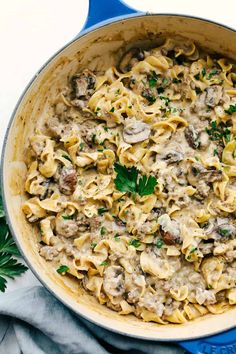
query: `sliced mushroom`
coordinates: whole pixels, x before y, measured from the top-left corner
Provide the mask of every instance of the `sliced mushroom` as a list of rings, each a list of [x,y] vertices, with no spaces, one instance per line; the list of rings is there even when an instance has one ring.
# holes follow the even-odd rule
[[[125,280],[124,275],[124,269],[120,266],[108,266],[104,273],[104,279],[103,286],[104,290],[108,296],[116,297],[124,294],[125,290],[124,284]]]
[[[182,161],[184,157],[183,153],[173,150],[169,150],[165,155],[163,158],[167,163],[167,164],[176,163]]]
[[[140,142],[145,140],[149,138],[151,130],[149,125],[141,121],[139,121],[134,118],[130,119],[126,119],[124,128],[123,133],[123,138],[126,143],[132,144]]]
[[[219,104],[220,101],[222,97],[222,86],[214,85],[212,85],[206,89],[206,94],[205,101],[206,105],[210,107],[214,107]]]
[[[198,148],[200,144],[199,137],[200,136],[199,132],[195,129],[193,125],[190,124],[185,130],[185,137],[188,143],[191,148],[196,149]]]
[[[131,48],[125,53],[120,62],[119,67],[120,71],[124,73],[131,70],[132,66],[139,61],[145,60],[143,59],[145,58],[144,51],[140,48]]]
[[[59,181],[59,189],[63,194],[67,195],[71,195],[75,191],[77,183],[77,175],[76,170],[72,167],[66,167],[64,166],[61,171]]]
[[[199,184],[199,181],[203,181],[207,183],[211,183],[222,179],[222,171],[218,170],[217,170],[213,167],[206,169],[205,167],[198,163],[194,163],[190,168],[188,171],[187,177],[188,181],[191,185],[196,186]]]
[[[81,73],[76,73],[71,79],[71,84],[72,90],[71,97],[73,101],[71,102],[75,105],[79,104],[80,103],[76,101],[86,100],[89,99],[94,92],[95,85],[96,83],[96,77],[93,72],[89,71],[91,70],[86,69]]]

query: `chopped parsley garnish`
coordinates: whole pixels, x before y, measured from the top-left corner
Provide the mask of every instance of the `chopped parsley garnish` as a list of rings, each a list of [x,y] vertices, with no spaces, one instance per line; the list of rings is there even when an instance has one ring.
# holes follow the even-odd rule
[[[207,79],[211,79],[214,75],[218,74],[218,70],[217,69],[213,69],[209,74],[207,78]]]
[[[115,110],[115,108],[113,106],[110,110],[111,113],[112,111],[112,114]]]
[[[230,105],[228,109],[225,110],[226,113],[231,115],[236,112],[236,104],[232,105]]]
[[[202,90],[198,87],[196,87],[195,90],[196,94],[198,94],[202,93]]]
[[[218,156],[218,150],[215,148],[213,152],[213,156]]]
[[[173,78],[172,82],[177,84],[183,82],[179,79],[175,78]]]
[[[196,176],[200,173],[199,169],[193,166],[192,169],[193,175]]]
[[[104,130],[107,132],[109,128],[106,126],[104,126]]]
[[[106,234],[107,231],[105,227],[101,226],[103,227],[101,228],[100,232],[102,236]]]
[[[229,234],[230,230],[228,229],[220,229],[219,232],[220,235],[223,236],[227,236]]]
[[[65,220],[72,220],[73,219],[73,215],[62,215],[62,218]]]
[[[200,80],[200,73],[199,73],[195,75],[194,74],[194,78],[197,80]]]
[[[169,98],[164,96],[160,96],[160,99],[164,101],[166,106],[168,106],[168,105],[170,101],[170,99]]]
[[[156,242],[157,249],[158,247],[159,249],[162,248],[163,244],[164,246],[164,241],[160,239],[159,238]]]
[[[57,270],[58,273],[61,274],[65,274],[69,269],[69,267],[65,265],[61,265]]]
[[[129,245],[134,246],[132,247],[138,248],[141,244],[139,240],[135,239],[131,239],[129,242]]]
[[[115,242],[116,241],[120,241],[120,238],[118,232],[114,237]]]
[[[210,140],[217,141],[221,141],[219,140],[225,139],[226,143],[230,141],[231,135],[231,134],[230,130],[226,127],[225,128],[222,124],[217,126],[217,122],[216,121],[212,121],[211,123],[211,127],[210,129],[206,128],[206,131],[210,137]]]
[[[143,94],[143,97],[147,99],[150,103],[154,103],[156,101],[156,97],[152,94],[148,92],[146,93],[145,91]]]
[[[108,266],[108,262],[106,261],[102,261],[104,262],[100,263],[100,266]]]
[[[165,88],[168,84],[169,82],[168,78],[163,78],[162,82],[162,86]]]
[[[139,170],[135,167],[128,168],[117,163],[115,163],[114,168],[117,175],[114,181],[117,189],[118,190],[122,192],[126,192],[137,193],[141,196],[143,196],[151,194],[154,192],[154,189],[158,182],[154,176],[149,176],[147,177],[146,175],[142,176],[138,179]]]
[[[94,249],[97,245],[97,243],[93,242],[91,244],[91,248]]]
[[[202,70],[202,76],[204,77],[206,74],[206,69],[204,67]]]
[[[81,142],[79,146],[79,150],[82,151],[84,147],[85,143]]]
[[[93,144],[96,144],[96,134],[93,134],[92,136],[92,140]]]
[[[98,213],[99,215],[103,215],[104,213],[108,211],[108,209],[101,207],[102,208],[98,208]]]
[[[197,247],[193,247],[190,251],[190,254],[194,253],[197,249]]]
[[[72,162],[71,158],[67,155],[65,154],[61,156],[66,159],[71,162]]]
[[[160,87],[157,88],[158,95],[159,94],[160,94],[164,92],[164,88],[160,86]]]
[[[100,111],[101,109],[102,108],[98,107],[96,108],[96,112]]]

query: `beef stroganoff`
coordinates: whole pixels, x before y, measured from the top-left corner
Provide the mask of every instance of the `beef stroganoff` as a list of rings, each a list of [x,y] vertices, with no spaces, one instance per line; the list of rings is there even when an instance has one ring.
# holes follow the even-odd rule
[[[132,48],[125,53],[116,67],[112,67],[104,72],[93,72],[88,69],[81,69],[68,79],[68,84],[56,97],[52,97],[53,114],[46,116],[44,127],[36,127],[34,135],[30,137],[28,173],[25,188],[30,197],[23,205],[23,210],[29,222],[38,224],[40,237],[39,252],[61,276],[74,276],[90,294],[94,295],[98,301],[123,315],[132,314],[146,321],[154,321],[161,324],[186,322],[208,313],[219,314],[236,304],[236,228],[234,216],[236,209],[236,138],[236,66],[228,59],[208,53],[190,42],[167,39],[159,47],[147,50]]]

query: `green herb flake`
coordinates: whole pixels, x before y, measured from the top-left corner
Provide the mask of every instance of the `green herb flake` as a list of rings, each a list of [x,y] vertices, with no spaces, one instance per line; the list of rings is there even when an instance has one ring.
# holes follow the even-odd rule
[[[71,162],[72,162],[71,158],[67,155],[65,154],[61,156],[66,159]]]
[[[129,242],[129,246],[130,245],[136,248],[140,247],[141,244],[139,240],[135,239],[131,239]]]
[[[176,84],[183,82],[180,80],[181,79],[173,78],[172,82]]]
[[[153,78],[151,78],[148,82],[150,87],[155,87],[157,83],[157,79]]]
[[[230,230],[228,229],[220,229],[219,232],[220,235],[223,236],[227,236],[229,234]]]
[[[118,233],[114,236],[114,240],[118,242],[119,240],[120,242],[120,238]]]
[[[232,105],[230,105],[228,109],[225,110],[226,113],[231,115],[236,112],[236,104]]]
[[[197,249],[197,247],[193,247],[190,251],[190,254],[193,254]]]
[[[213,152],[213,156],[218,156],[218,149],[215,148]]]
[[[221,124],[222,125],[217,126],[217,122],[216,121],[212,121],[211,124],[211,128],[206,128],[206,131],[210,137],[210,140],[217,141],[223,140],[224,139],[227,144],[230,141],[231,137],[231,133],[230,129],[229,129]]]
[[[75,217],[72,215],[62,215],[62,218],[65,220],[71,220]]]
[[[102,261],[104,262],[100,263],[100,266],[108,266],[108,262],[106,261]]]
[[[69,267],[65,265],[61,265],[57,270],[58,273],[64,275],[67,271],[68,273]]]
[[[197,80],[200,80],[200,73],[199,73],[195,75],[194,74],[194,78]]]
[[[145,93],[144,91],[143,96],[143,97],[147,99],[150,103],[154,103],[156,101],[156,97],[150,93]]]
[[[117,89],[115,93],[117,95],[121,94],[120,93],[120,89]]]
[[[97,243],[93,242],[91,244],[91,248],[94,249],[97,245]]]
[[[107,213],[108,209],[101,207],[102,208],[98,208],[98,215],[103,215],[106,211]]]
[[[79,150],[82,151],[83,151],[85,144],[86,143],[81,142],[79,146]]]
[[[202,90],[198,87],[196,87],[195,90],[196,94],[201,94],[202,92]]]
[[[164,241],[162,239],[158,239],[156,242],[156,247],[160,249],[160,247],[161,249],[164,244]]]
[[[105,227],[102,226],[101,230],[100,228],[100,233],[102,236],[105,235],[107,231]]]
[[[163,87],[161,87],[161,86],[157,88],[157,90],[158,94],[160,94],[164,92],[165,91]]]
[[[114,113],[115,109],[116,108],[112,107],[109,112],[110,112]]]
[[[210,80],[213,76],[218,74],[219,73],[217,69],[213,69],[209,74],[207,79]]]
[[[104,129],[107,133],[109,129],[107,126],[104,126]]]
[[[168,105],[170,101],[170,99],[169,98],[164,96],[160,96],[160,99],[164,101],[165,102],[165,106],[169,106]]]
[[[204,76],[205,78],[206,73],[206,69],[204,68],[203,68],[201,73],[203,78]]]

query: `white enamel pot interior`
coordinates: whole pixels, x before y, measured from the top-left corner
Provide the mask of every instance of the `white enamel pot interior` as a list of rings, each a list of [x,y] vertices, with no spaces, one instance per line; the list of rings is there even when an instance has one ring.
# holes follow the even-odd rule
[[[24,185],[26,174],[26,166],[24,161],[25,149],[28,145],[28,140],[36,125],[40,124],[49,112],[50,97],[55,95],[66,83],[67,77],[77,70],[87,67],[91,69],[105,69],[117,62],[122,50],[138,42],[147,45],[157,43],[162,36],[182,36],[193,40],[202,46],[230,57],[236,60],[236,33],[232,30],[210,22],[188,17],[171,15],[138,15],[112,21],[83,34],[54,56],[40,71],[25,91],[16,108],[8,129],[4,145],[2,165],[2,186],[8,221],[13,235],[27,263],[34,273],[50,292],[77,314],[99,325],[116,332],[134,337],[152,340],[176,340],[191,339],[216,333],[234,327],[236,323],[236,307],[225,313],[217,315],[209,315],[183,325],[170,324],[165,326],[154,323],[145,323],[131,315],[127,316],[122,316],[100,304],[81,288],[78,281],[61,276],[38,254],[37,235],[37,229],[27,222],[21,208],[22,203],[26,198],[24,191]]]

